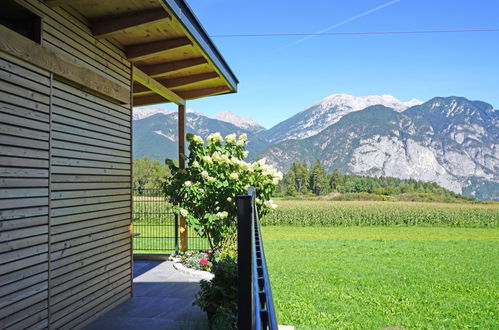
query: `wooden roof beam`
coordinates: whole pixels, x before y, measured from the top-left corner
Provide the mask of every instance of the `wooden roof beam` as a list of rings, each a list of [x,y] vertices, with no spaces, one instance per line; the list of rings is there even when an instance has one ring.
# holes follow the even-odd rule
[[[146,74],[138,68],[134,67],[133,70],[133,80],[141,84],[162,97],[170,101],[180,105],[185,105],[185,99],[184,99],[157,81]]]
[[[155,78],[161,76],[165,74],[190,68],[209,63],[204,57],[198,57],[196,58],[167,62],[157,64],[145,65],[141,66],[140,69],[150,76]]]
[[[189,99],[193,99],[207,96],[219,94],[227,92],[231,91],[230,90],[230,88],[226,86],[217,86],[213,87],[199,89],[191,90],[183,92],[178,91],[178,93],[182,98],[186,100]]]
[[[208,80],[214,79],[219,77],[218,73],[214,72],[208,72],[204,73],[175,78],[171,78],[155,79],[161,84],[168,88],[172,88],[184,86]],[[142,93],[150,90],[143,85],[139,84],[134,84],[134,90],[133,88],[134,93]]]
[[[177,92],[185,99],[193,99],[213,95],[229,92],[231,90],[226,86],[218,86],[214,87],[199,89],[183,92]],[[144,92],[144,94],[134,95],[133,100],[133,106],[135,107],[154,104],[169,102],[165,98],[157,94],[149,94],[148,92]]]
[[[171,18],[169,14],[160,6],[159,8],[137,11],[118,16],[113,16],[101,17],[92,21],[91,26],[94,36],[98,39],[106,38],[129,28],[142,26],[154,23],[161,20]]]
[[[187,76],[167,79],[158,79],[158,81],[164,85],[169,88],[174,88],[188,85],[221,77],[215,72],[208,72],[206,73],[196,74]]]
[[[137,107],[142,106],[155,104],[171,102],[158,94],[154,94],[152,95],[145,95],[133,96],[133,107]]]
[[[148,58],[155,56],[160,53],[176,49],[183,47],[192,45],[192,41],[186,37],[181,37],[179,38],[175,38],[144,43],[128,46],[124,49],[127,55],[127,59],[131,61],[136,61]]]
[[[73,0],[43,0],[41,1],[47,5],[47,6],[52,8],[53,7],[61,6],[75,1]]]

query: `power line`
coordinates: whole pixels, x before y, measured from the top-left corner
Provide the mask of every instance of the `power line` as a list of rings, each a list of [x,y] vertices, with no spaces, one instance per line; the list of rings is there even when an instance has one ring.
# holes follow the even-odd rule
[[[491,28],[489,29],[469,29],[447,30],[422,30],[400,31],[376,31],[354,32],[333,32],[311,33],[279,33],[257,34],[228,34],[212,35],[209,37],[216,38],[227,38],[250,37],[280,37],[303,36],[322,36],[345,35],[376,35],[399,34],[418,34],[441,33],[460,33],[483,32],[499,32],[499,28]]]

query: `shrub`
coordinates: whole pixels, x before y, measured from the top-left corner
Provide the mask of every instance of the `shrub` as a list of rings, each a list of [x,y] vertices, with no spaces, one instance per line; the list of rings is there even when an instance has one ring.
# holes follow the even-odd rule
[[[200,284],[200,291],[196,294],[196,299],[193,304],[201,307],[203,311],[207,312],[210,323],[212,329],[237,329],[237,264],[235,259],[227,256],[219,260],[213,264],[212,272],[215,277],[210,281],[202,280]]]
[[[189,143],[189,155],[187,159],[188,169],[179,169],[171,160],[167,160],[172,174],[163,184],[164,193],[175,206],[172,208],[173,212],[186,218],[189,225],[200,237],[207,238],[211,248],[222,245],[237,232],[236,220],[237,212],[235,199],[237,195],[245,194],[250,185],[255,188],[257,195],[256,200],[260,215],[263,215],[276,206],[270,198],[283,175],[265,163],[264,159],[250,164],[243,159],[249,154],[245,149],[247,138],[244,133],[237,139],[235,134],[231,134],[225,137],[225,143],[219,133],[215,133],[208,136],[206,145],[200,136],[188,134],[187,139]]]

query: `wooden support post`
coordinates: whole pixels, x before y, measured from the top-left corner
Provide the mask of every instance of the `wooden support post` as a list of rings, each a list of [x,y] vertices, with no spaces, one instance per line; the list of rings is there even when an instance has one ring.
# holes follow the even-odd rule
[[[185,169],[185,121],[186,117],[185,104],[178,105],[178,141],[179,163],[179,169]],[[180,216],[179,220],[180,220],[179,226],[180,236],[180,251],[187,251],[187,241],[186,220],[184,216]]]

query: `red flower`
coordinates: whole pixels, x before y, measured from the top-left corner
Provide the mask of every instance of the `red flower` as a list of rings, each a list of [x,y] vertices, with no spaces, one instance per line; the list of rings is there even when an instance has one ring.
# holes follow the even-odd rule
[[[204,258],[201,258],[199,262],[203,265],[208,265],[208,263],[209,263],[207,259],[203,257]]]

